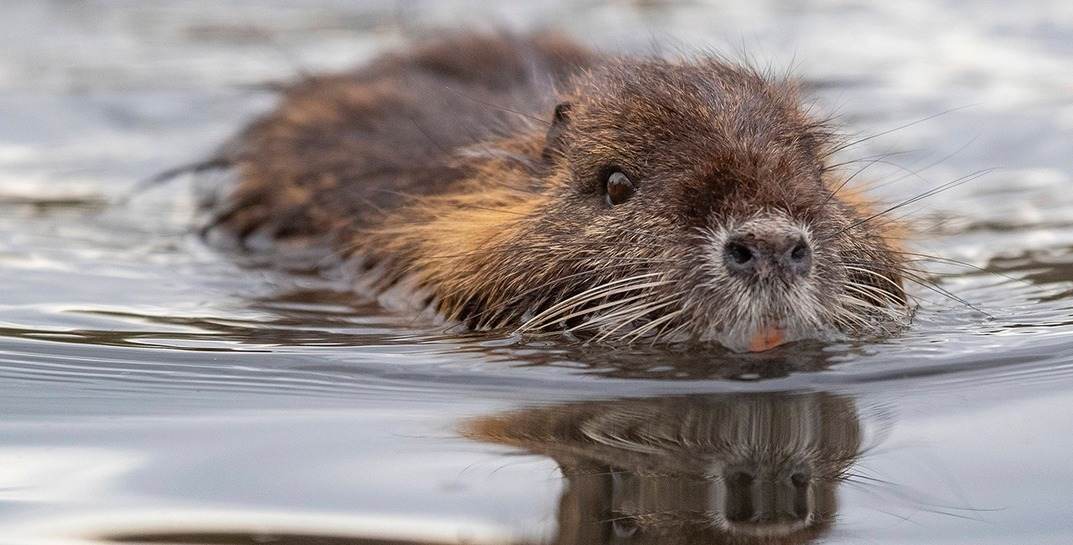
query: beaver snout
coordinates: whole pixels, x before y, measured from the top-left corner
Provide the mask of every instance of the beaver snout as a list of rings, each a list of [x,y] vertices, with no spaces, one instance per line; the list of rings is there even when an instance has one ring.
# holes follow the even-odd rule
[[[812,523],[812,508],[810,494],[811,478],[806,471],[798,471],[788,474],[779,471],[775,468],[763,468],[759,471],[737,468],[724,475],[726,489],[724,515],[731,528],[740,533],[762,536],[788,535]]]
[[[776,276],[790,281],[807,276],[812,268],[812,250],[805,238],[799,233],[748,231],[735,233],[725,243],[723,256],[726,267],[731,273],[743,278],[758,278]]]

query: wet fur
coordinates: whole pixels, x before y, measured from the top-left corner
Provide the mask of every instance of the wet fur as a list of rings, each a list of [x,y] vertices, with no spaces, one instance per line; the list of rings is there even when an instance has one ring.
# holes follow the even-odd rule
[[[897,255],[887,233],[863,221],[871,212],[865,200],[840,187],[844,177],[826,167],[834,143],[830,129],[803,109],[794,83],[716,57],[624,59],[598,55],[558,36],[515,37],[462,35],[384,57],[352,73],[311,78],[288,89],[278,109],[250,125],[218,158],[235,169],[240,181],[209,226],[251,246],[322,243],[355,267],[357,288],[391,306],[414,308],[479,329],[508,327],[530,332],[563,329],[601,339],[695,339],[744,349],[751,334],[770,320],[783,320],[790,340],[845,333],[887,332],[907,317]],[[807,283],[748,285],[725,278],[715,254],[729,229],[752,221],[805,231],[815,242],[818,259]],[[607,205],[600,180],[610,168],[626,172],[639,186],[637,197],[621,206]]]

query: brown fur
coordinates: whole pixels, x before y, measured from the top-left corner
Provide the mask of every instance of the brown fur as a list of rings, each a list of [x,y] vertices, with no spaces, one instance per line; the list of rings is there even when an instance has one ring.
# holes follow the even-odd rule
[[[840,190],[841,175],[826,168],[831,132],[802,108],[794,84],[718,58],[622,59],[598,55],[556,36],[526,38],[463,35],[385,57],[353,73],[312,78],[290,88],[278,109],[251,125],[223,153],[237,171],[241,182],[213,223],[241,240],[300,241],[328,239],[336,254],[353,260],[359,272],[357,283],[368,294],[403,293],[404,303],[477,328],[568,329],[603,337],[714,340],[735,348],[770,322],[786,328],[794,338],[887,331],[902,313],[901,262],[882,232],[867,222],[868,205]],[[716,248],[729,228],[765,224],[809,233],[815,257],[809,279],[796,285],[744,283],[725,277]],[[602,180],[612,171],[625,172],[638,186],[636,197],[618,207],[607,204]]]

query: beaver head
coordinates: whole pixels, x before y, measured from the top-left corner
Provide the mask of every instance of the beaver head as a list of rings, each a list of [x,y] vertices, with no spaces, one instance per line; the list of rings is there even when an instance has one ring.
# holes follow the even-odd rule
[[[653,59],[611,62],[578,75],[566,85],[548,125],[508,132],[506,137],[461,150],[453,166],[467,170],[468,179],[449,194],[418,199],[408,209],[362,235],[366,248],[381,249],[377,263],[391,262],[391,284],[403,277],[438,312],[476,327],[511,326],[526,332],[564,330],[597,338],[713,341],[735,350],[763,350],[792,340],[883,332],[908,318],[901,277],[901,257],[889,241],[892,226],[842,185],[847,179],[831,168],[832,132],[803,107],[794,84],[721,59],[677,61]]]
[[[553,162],[545,191],[552,193],[536,231],[556,234],[544,244],[566,243],[558,258],[582,259],[590,270],[614,270],[616,275],[579,296],[578,301],[618,300],[573,327],[608,331],[630,319],[616,334],[673,332],[739,349],[756,348],[839,330],[858,330],[880,318],[899,318],[905,305],[896,258],[875,223],[866,221],[871,213],[859,203],[838,193],[840,179],[826,168],[831,132],[804,112],[793,87],[787,82],[770,81],[754,70],[711,61],[689,63],[647,62],[612,66],[583,78],[556,111],[544,154]],[[587,307],[560,303],[556,311],[540,314],[529,326],[548,324]],[[614,311],[620,319],[606,319]]]

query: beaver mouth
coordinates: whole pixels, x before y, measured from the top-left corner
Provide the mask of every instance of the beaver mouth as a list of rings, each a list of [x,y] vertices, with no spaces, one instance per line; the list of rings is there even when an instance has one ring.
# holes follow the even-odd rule
[[[768,351],[792,342],[810,339],[818,339],[827,338],[831,333],[816,325],[803,323],[793,318],[763,320],[756,324],[734,326],[726,330],[715,332],[702,336],[701,341],[715,342],[732,351],[742,353],[752,353]]]
[[[858,293],[873,294],[879,291],[861,288],[858,280],[849,278],[820,281],[816,274],[793,282],[751,280],[719,274],[675,276],[664,271],[648,271],[581,288],[567,297],[549,298],[542,305],[529,307],[515,333],[566,335],[571,339],[600,344],[606,341],[615,342],[688,343],[717,344],[731,351],[745,353],[765,352],[793,342],[809,340],[828,341],[890,332],[906,321],[908,308],[893,298],[870,300],[857,297]]]
[[[699,300],[677,293],[635,291],[624,289],[619,293],[593,300],[571,297],[529,318],[515,332],[520,333],[568,334],[571,338],[599,344],[606,341],[669,343],[713,343],[738,353],[766,352],[790,343],[809,340],[828,341],[874,335],[882,336],[893,332],[908,323],[912,310],[907,304],[890,301],[867,301],[836,292],[816,291],[814,286],[803,283],[788,290],[754,289],[745,300]],[[665,287],[664,283],[674,283],[655,275],[647,279],[650,287]]]
[[[685,342],[714,343],[736,352],[763,352],[798,340],[826,338],[829,327],[820,317],[821,311],[813,296],[793,290],[797,297],[789,297],[787,293],[755,293],[741,312],[727,312],[725,306],[695,301],[676,292],[650,292],[646,290],[676,283],[654,273],[639,275],[647,284],[623,283],[621,289],[589,290],[528,315],[516,333],[531,334],[568,334],[573,338],[599,343],[610,340],[631,342],[641,340],[674,343]],[[708,320],[705,316],[717,318],[728,314],[737,315],[739,319],[729,322]],[[594,299],[588,296],[589,292],[612,295]],[[712,312],[710,308],[723,308],[722,312]]]
[[[701,335],[701,340],[715,342],[735,352],[765,352],[792,342],[807,340],[829,341],[876,336],[880,337],[892,334],[908,326],[915,308],[905,300],[895,300],[894,295],[881,299],[863,299],[852,291],[845,293],[809,292],[803,288],[789,294],[783,293],[778,297],[761,302],[749,300],[740,311],[746,317],[737,322],[713,325],[710,330]],[[776,313],[771,306],[779,308]]]
[[[769,350],[781,345],[787,342],[787,330],[779,324],[771,324],[758,327],[753,334],[749,336],[747,351],[752,352],[761,352]]]

